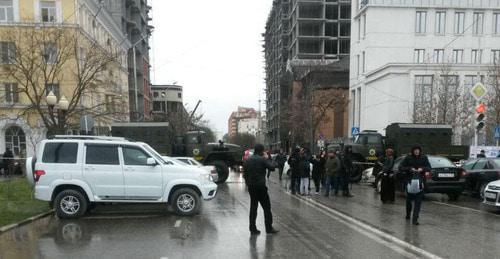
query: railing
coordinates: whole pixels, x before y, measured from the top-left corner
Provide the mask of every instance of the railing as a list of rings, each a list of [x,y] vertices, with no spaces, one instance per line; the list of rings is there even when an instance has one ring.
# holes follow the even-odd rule
[[[361,0],[359,7],[360,9],[367,5],[374,6],[397,6],[420,7],[428,7],[451,8],[500,8],[500,0]]]

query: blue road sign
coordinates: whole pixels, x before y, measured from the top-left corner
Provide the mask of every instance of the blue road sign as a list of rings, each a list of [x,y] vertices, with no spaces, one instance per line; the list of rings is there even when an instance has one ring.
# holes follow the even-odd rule
[[[495,127],[494,137],[497,139],[500,139],[500,125],[499,125]]]
[[[352,127],[351,131],[351,135],[353,136],[357,136],[360,132],[360,128],[358,127]]]

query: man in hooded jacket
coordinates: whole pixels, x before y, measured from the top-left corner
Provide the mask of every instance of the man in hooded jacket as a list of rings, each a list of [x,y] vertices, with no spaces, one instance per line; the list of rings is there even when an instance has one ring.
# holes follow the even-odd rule
[[[404,172],[405,186],[407,186],[412,180],[417,179],[421,182],[421,187],[419,193],[409,193],[408,187],[406,192],[406,219],[409,220],[412,213],[412,203],[414,203],[412,221],[414,225],[419,225],[418,219],[424,194],[425,182],[425,172],[429,172],[431,170],[431,166],[427,156],[422,154],[422,148],[419,146],[414,146],[411,150],[410,155],[406,156],[401,163],[399,167],[400,172]]]

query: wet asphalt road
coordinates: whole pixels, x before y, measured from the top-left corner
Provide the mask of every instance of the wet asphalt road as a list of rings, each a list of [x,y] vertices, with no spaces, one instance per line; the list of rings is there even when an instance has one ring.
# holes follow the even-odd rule
[[[217,198],[205,203],[201,214],[194,217],[179,217],[170,213],[162,206],[115,205],[99,206],[89,215],[79,220],[60,220],[55,217],[47,217],[0,235],[0,258],[302,258],[500,258],[500,212],[483,207],[478,200],[470,197],[461,197],[459,202],[449,202],[441,195],[428,195],[423,205],[419,226],[413,226],[404,219],[404,198],[399,196],[395,204],[382,205],[371,187],[364,185],[354,185],[352,191],[355,198],[333,197],[328,198],[314,194],[309,197],[292,196],[286,189],[287,180],[280,182],[273,175],[269,183],[269,188],[275,225],[280,231],[277,235],[250,236],[248,230],[248,218],[249,198],[240,174],[234,173],[226,184],[220,186]],[[262,212],[259,208],[258,228],[264,230]]]

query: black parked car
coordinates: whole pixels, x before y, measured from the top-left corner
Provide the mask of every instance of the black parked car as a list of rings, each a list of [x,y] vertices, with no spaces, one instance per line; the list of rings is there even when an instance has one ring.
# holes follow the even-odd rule
[[[429,155],[428,158],[431,165],[431,172],[426,172],[425,174],[426,180],[425,193],[442,193],[447,195],[450,200],[457,200],[463,191],[465,182],[465,171],[455,165],[455,164],[445,157]],[[406,179],[404,173],[399,171],[399,166],[405,157],[403,156],[396,159],[394,164],[393,171],[395,172],[396,182],[396,190],[405,192],[405,181]],[[377,191],[380,191],[379,176],[376,180]]]
[[[474,194],[478,195],[482,198],[486,186],[489,182],[494,181],[500,179],[500,158],[480,158],[478,159],[471,160],[465,163],[462,168],[466,171],[466,183],[465,187],[467,191],[470,191]]]

